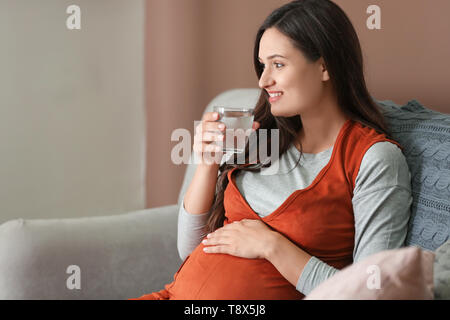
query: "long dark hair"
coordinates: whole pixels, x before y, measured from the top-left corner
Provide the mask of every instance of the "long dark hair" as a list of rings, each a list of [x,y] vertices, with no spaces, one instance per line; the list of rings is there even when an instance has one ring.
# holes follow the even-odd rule
[[[260,41],[263,34],[268,28],[275,28],[289,38],[295,47],[299,49],[309,62],[315,62],[322,56],[329,74],[331,83],[336,93],[338,105],[346,116],[391,138],[380,109],[370,96],[365,84],[362,53],[358,37],[348,17],[340,7],[330,0],[297,0],[286,4],[272,12],[266,19],[257,32],[254,48],[253,62],[258,79],[262,76],[263,69],[258,59]],[[302,126],[300,115],[286,117],[272,116],[267,92],[262,90],[255,108],[255,115],[254,120],[260,122],[260,127],[256,132],[258,146],[260,138],[260,129],[279,129],[279,156],[285,153],[291,145],[297,138]],[[271,161],[263,164],[260,158],[256,163],[249,165],[249,144],[245,151],[245,164],[236,164],[236,155],[233,162],[224,163],[220,166],[215,195],[207,224],[208,233],[222,226],[225,218],[224,201],[224,192],[228,184],[228,172],[236,167],[240,170],[259,171],[264,167],[270,166]],[[270,158],[271,142],[271,134],[267,134],[267,154]],[[299,141],[300,145],[300,158],[302,154],[302,147]]]

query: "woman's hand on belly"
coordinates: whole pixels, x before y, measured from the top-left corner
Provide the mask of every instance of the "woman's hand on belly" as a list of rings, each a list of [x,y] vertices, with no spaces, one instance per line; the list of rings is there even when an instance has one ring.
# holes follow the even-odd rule
[[[271,230],[266,224],[259,220],[253,219],[244,219],[226,225],[209,234],[206,239],[202,242],[205,246],[204,251],[207,253],[218,253],[227,254],[239,257],[252,259],[257,258],[266,259],[269,252],[276,239],[276,232]]]

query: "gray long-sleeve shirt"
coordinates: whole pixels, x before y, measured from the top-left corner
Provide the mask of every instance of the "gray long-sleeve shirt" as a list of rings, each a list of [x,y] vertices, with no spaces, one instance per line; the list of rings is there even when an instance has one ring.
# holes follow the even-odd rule
[[[353,255],[354,263],[374,253],[403,246],[406,238],[408,223],[412,201],[411,188],[411,175],[405,158],[400,148],[392,143],[386,141],[376,143],[369,148],[363,157],[355,183],[354,194],[352,201],[355,220],[355,239]],[[271,213],[284,202],[289,195],[296,190],[303,189],[309,186],[323,167],[327,165],[331,157],[333,147],[317,154],[303,153],[300,163],[294,170],[289,170],[294,167],[301,153],[292,145],[287,152],[280,157],[278,175],[264,175],[256,172],[240,171],[236,173],[236,185],[244,198],[255,212],[262,217]],[[208,217],[208,213],[198,214],[191,214],[186,211],[183,202],[179,210],[177,243],[180,256],[183,260],[199,245],[206,233],[205,225]],[[339,270],[312,256],[305,266],[297,282],[296,289],[305,295],[309,294],[316,286],[333,275]]]

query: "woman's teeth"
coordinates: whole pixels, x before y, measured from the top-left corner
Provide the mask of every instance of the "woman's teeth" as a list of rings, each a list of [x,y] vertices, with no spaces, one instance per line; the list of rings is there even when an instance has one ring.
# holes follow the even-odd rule
[[[269,93],[270,97],[275,97],[280,96],[283,94],[281,93],[270,93],[270,95]]]

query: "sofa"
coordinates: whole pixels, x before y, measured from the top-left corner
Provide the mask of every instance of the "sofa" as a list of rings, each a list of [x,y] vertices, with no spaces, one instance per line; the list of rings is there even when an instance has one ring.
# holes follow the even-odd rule
[[[165,285],[173,280],[173,276],[182,262],[177,251],[177,219],[179,207],[196,167],[191,158],[191,164],[187,165],[177,204],[107,216],[64,219],[14,219],[0,225],[0,299],[107,299],[122,300],[161,290]],[[411,173],[413,198],[412,211],[405,246],[416,246],[433,252],[448,243],[450,235],[450,115],[436,112],[424,107],[415,99],[402,106],[397,105],[392,101],[376,101],[381,108],[387,120],[392,136],[402,145]],[[209,103],[204,111],[211,111],[214,105],[256,105],[260,90],[251,88],[229,90],[220,94]],[[434,279],[436,298],[445,298],[450,286],[450,265],[446,259],[436,259]]]

